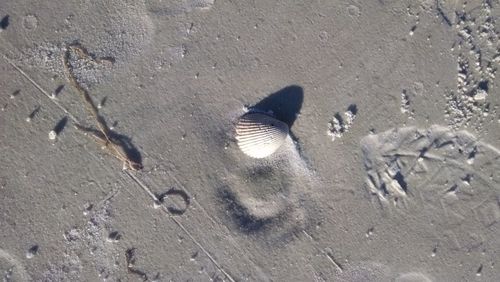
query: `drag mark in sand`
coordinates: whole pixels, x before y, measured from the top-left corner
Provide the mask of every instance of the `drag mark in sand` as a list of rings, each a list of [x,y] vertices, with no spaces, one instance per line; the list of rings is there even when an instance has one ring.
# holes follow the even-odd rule
[[[333,254],[332,254],[329,252],[325,252],[326,257],[328,258],[330,262],[334,265],[339,272],[342,273],[344,269],[340,263],[334,258]]]
[[[188,231],[185,227],[174,215],[170,213],[169,207],[163,204],[159,206],[158,203],[164,203],[164,198],[163,200],[153,193],[150,188],[146,185],[136,176],[125,169],[125,173],[137,184],[152,198],[155,204],[160,207],[179,228],[196,244],[209,259],[217,268],[220,271],[225,275],[228,280],[233,282],[237,280],[234,280],[231,276],[215,259],[208,251],[199,241],[195,239],[192,233]],[[182,187],[178,181],[177,178],[173,177],[176,182]],[[186,203],[186,206],[190,204]]]

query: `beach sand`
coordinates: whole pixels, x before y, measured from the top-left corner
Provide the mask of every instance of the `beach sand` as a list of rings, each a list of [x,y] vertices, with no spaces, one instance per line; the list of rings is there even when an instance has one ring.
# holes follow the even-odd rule
[[[161,0],[141,1],[48,1],[0,1],[0,147],[3,155],[0,167],[0,277],[5,281],[470,281],[497,281],[500,276],[500,148],[499,81],[496,74],[500,61],[498,19],[500,12],[499,1],[462,0],[284,1]],[[290,126],[290,134],[278,151],[264,159],[252,159],[241,152],[234,137],[234,123],[249,109],[267,112]]]

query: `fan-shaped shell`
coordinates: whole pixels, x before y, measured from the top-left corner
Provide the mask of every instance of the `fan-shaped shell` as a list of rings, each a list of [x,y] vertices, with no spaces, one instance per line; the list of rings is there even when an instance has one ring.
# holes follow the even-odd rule
[[[254,158],[264,158],[275,152],[284,142],[289,132],[289,129],[287,124],[263,113],[247,113],[240,118],[236,126],[236,138],[239,148],[247,155]]]

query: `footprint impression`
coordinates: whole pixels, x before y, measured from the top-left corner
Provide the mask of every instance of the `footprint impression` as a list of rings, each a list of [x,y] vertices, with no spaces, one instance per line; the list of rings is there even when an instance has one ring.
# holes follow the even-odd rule
[[[438,125],[434,125],[427,129],[421,129],[414,127],[396,128],[385,132],[364,137],[361,141],[367,175],[367,183],[370,193],[386,204],[409,206],[414,201],[418,201],[422,197],[428,201],[442,200],[446,202],[467,201],[474,197],[478,197],[477,202],[483,202],[496,194],[499,181],[498,175],[500,151],[496,148],[479,140],[473,135],[466,131],[454,131]]]
[[[454,250],[455,249],[479,252],[482,248],[487,249],[488,242],[495,242],[499,230],[500,212],[499,198],[500,176],[500,150],[481,140],[467,131],[455,131],[443,126],[434,125],[426,129],[411,127],[396,128],[377,134],[368,135],[361,140],[361,144],[367,176],[366,181],[369,193],[379,202],[381,208],[394,211],[406,218],[419,214],[425,225],[431,218],[435,226],[440,226],[443,230],[438,243]]]
[[[217,191],[218,197],[223,204],[227,225],[235,228],[240,232],[258,237],[266,237],[262,242],[275,244],[285,243],[292,239],[295,233],[308,227],[311,221],[308,217],[312,206],[308,193],[314,183],[314,179],[305,162],[301,157],[293,140],[293,134],[289,129],[293,124],[302,104],[303,96],[302,88],[297,86],[289,86],[267,97],[255,105],[236,122],[240,124],[243,120],[253,116],[259,118],[264,118],[268,125],[282,129],[280,134],[284,134],[284,143],[274,152],[270,151],[262,153],[265,149],[256,152],[246,149],[242,140],[238,140],[238,145],[230,146],[226,152],[227,162],[225,176]],[[248,127],[239,129],[237,139]],[[266,126],[257,126],[262,131],[267,131]],[[233,137],[237,133],[233,129]]]

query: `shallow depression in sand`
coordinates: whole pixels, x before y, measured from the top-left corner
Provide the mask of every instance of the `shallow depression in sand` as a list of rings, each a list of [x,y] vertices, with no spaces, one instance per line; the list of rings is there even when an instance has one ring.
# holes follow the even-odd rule
[[[239,165],[228,171],[219,193],[232,226],[235,226],[238,230],[248,234],[256,234],[264,236],[271,242],[277,243],[286,242],[294,232],[307,228],[312,220],[311,208],[313,204],[308,194],[313,190],[316,180],[297,150],[296,146],[289,136],[283,146],[274,154],[267,158],[261,159],[254,159],[244,155],[236,147],[228,152],[228,157],[238,159]]]

